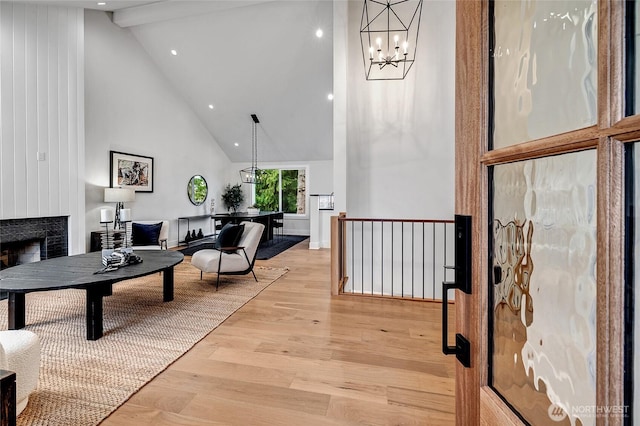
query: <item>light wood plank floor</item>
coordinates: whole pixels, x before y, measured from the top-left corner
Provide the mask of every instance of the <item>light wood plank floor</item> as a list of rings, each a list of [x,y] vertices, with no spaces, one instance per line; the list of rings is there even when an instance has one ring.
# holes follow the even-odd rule
[[[454,357],[445,357],[441,352],[441,306],[437,303],[354,297],[330,297],[329,250],[309,250],[305,241],[270,260],[257,262],[264,266],[289,267],[290,271],[233,315],[186,354],[148,384],[103,422],[104,426],[125,425],[320,425],[349,424],[386,425],[454,425]],[[453,305],[450,310],[453,324]]]

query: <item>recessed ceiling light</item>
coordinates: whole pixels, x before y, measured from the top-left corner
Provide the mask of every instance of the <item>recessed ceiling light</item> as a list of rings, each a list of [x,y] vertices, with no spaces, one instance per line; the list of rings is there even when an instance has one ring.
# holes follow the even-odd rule
[[[334,99],[334,95],[330,93],[330,94],[327,95],[327,99],[331,101],[332,100]]]
[[[97,5],[100,6],[105,6],[106,4],[106,2],[98,2]]]
[[[315,33],[318,38],[321,38],[323,35],[323,30],[321,29],[317,29],[316,33]]]
[[[178,53],[177,52],[175,49],[173,49],[169,52],[174,56],[177,56]]]
[[[213,110],[214,109],[214,105],[213,104],[209,104],[208,107],[209,109]]]
[[[236,142],[235,144],[234,142],[234,146],[238,147],[239,145],[240,144]]]

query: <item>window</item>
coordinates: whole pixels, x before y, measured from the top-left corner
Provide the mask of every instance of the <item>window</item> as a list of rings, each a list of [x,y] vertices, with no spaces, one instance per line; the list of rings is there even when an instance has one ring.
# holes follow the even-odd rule
[[[255,203],[260,210],[269,211],[280,211],[290,214],[306,214],[306,169],[264,169],[259,171],[255,189],[254,197]]]

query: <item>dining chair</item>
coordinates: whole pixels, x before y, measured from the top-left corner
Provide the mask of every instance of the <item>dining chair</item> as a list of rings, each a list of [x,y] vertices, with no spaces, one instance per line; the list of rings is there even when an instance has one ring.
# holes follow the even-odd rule
[[[273,216],[272,229],[273,227],[274,234],[277,234],[279,240],[282,238],[284,229],[284,214],[283,212],[279,212]]]

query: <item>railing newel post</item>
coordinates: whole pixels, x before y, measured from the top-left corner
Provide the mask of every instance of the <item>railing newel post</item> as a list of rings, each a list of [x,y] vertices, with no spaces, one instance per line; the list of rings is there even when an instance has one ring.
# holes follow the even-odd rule
[[[342,212],[337,216],[332,216],[331,221],[331,295],[339,295],[343,288],[345,278],[344,263],[347,255],[344,252],[344,222],[342,219],[346,218],[346,213]]]

